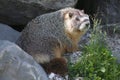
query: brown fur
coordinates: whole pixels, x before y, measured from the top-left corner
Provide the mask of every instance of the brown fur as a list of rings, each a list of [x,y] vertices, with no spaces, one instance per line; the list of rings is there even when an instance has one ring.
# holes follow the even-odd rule
[[[39,63],[43,65],[43,66],[47,72],[54,72],[58,74],[66,74],[67,70],[67,63],[63,57],[61,56],[65,53],[69,52],[73,52],[77,50],[78,50],[78,43],[80,38],[86,31],[86,24],[89,24],[89,19],[87,14],[86,14],[82,11],[72,8],[66,8],[58,11],[46,14],[39,16],[28,23],[27,27],[22,31],[22,34],[20,38],[18,39],[17,44],[23,49],[31,55],[32,55],[35,60]]]
[[[59,74],[63,76],[68,70],[67,65],[66,59],[64,58],[55,58],[53,59],[48,63],[41,64],[44,68],[47,73],[55,72],[53,73],[58,74]]]

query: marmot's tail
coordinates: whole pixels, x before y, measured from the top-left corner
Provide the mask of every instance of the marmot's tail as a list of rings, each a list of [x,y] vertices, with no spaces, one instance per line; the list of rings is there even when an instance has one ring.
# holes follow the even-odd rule
[[[67,63],[66,59],[64,58],[56,58],[52,59],[49,63],[46,63],[42,64],[43,67],[48,74],[52,72],[56,74],[64,75],[68,72]]]

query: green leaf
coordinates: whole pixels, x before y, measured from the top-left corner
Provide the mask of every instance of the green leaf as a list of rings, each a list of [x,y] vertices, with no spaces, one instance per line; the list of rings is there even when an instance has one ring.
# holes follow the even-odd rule
[[[102,70],[100,71],[104,73],[106,71],[105,67],[103,67],[99,70]]]

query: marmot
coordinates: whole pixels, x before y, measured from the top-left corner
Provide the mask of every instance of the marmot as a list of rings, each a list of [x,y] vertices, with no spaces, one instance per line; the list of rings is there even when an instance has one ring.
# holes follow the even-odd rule
[[[73,52],[77,50],[78,50],[78,43],[80,38],[86,31],[89,27],[90,24],[89,17],[87,14],[85,14],[83,10],[80,10],[72,8],[65,8],[55,12],[44,14],[37,17],[30,22],[28,24],[24,30],[23,30],[21,35],[17,42],[17,43],[20,47],[31,55],[32,55],[35,60],[43,66],[47,73],[54,72],[54,73],[62,75],[66,73],[67,71],[67,63],[65,58],[61,56],[65,53],[69,52]]]

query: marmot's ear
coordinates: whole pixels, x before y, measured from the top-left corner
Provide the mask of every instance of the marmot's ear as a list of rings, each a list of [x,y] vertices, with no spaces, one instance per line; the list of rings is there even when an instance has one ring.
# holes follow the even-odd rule
[[[67,19],[69,19],[73,17],[74,13],[70,12],[68,12],[64,14],[64,18]]]
[[[84,13],[84,10],[81,10],[82,13]]]
[[[77,12],[81,15],[84,15],[85,14],[84,10],[81,10]]]
[[[73,13],[69,12],[71,13],[68,13],[70,19],[71,18],[73,17]]]

